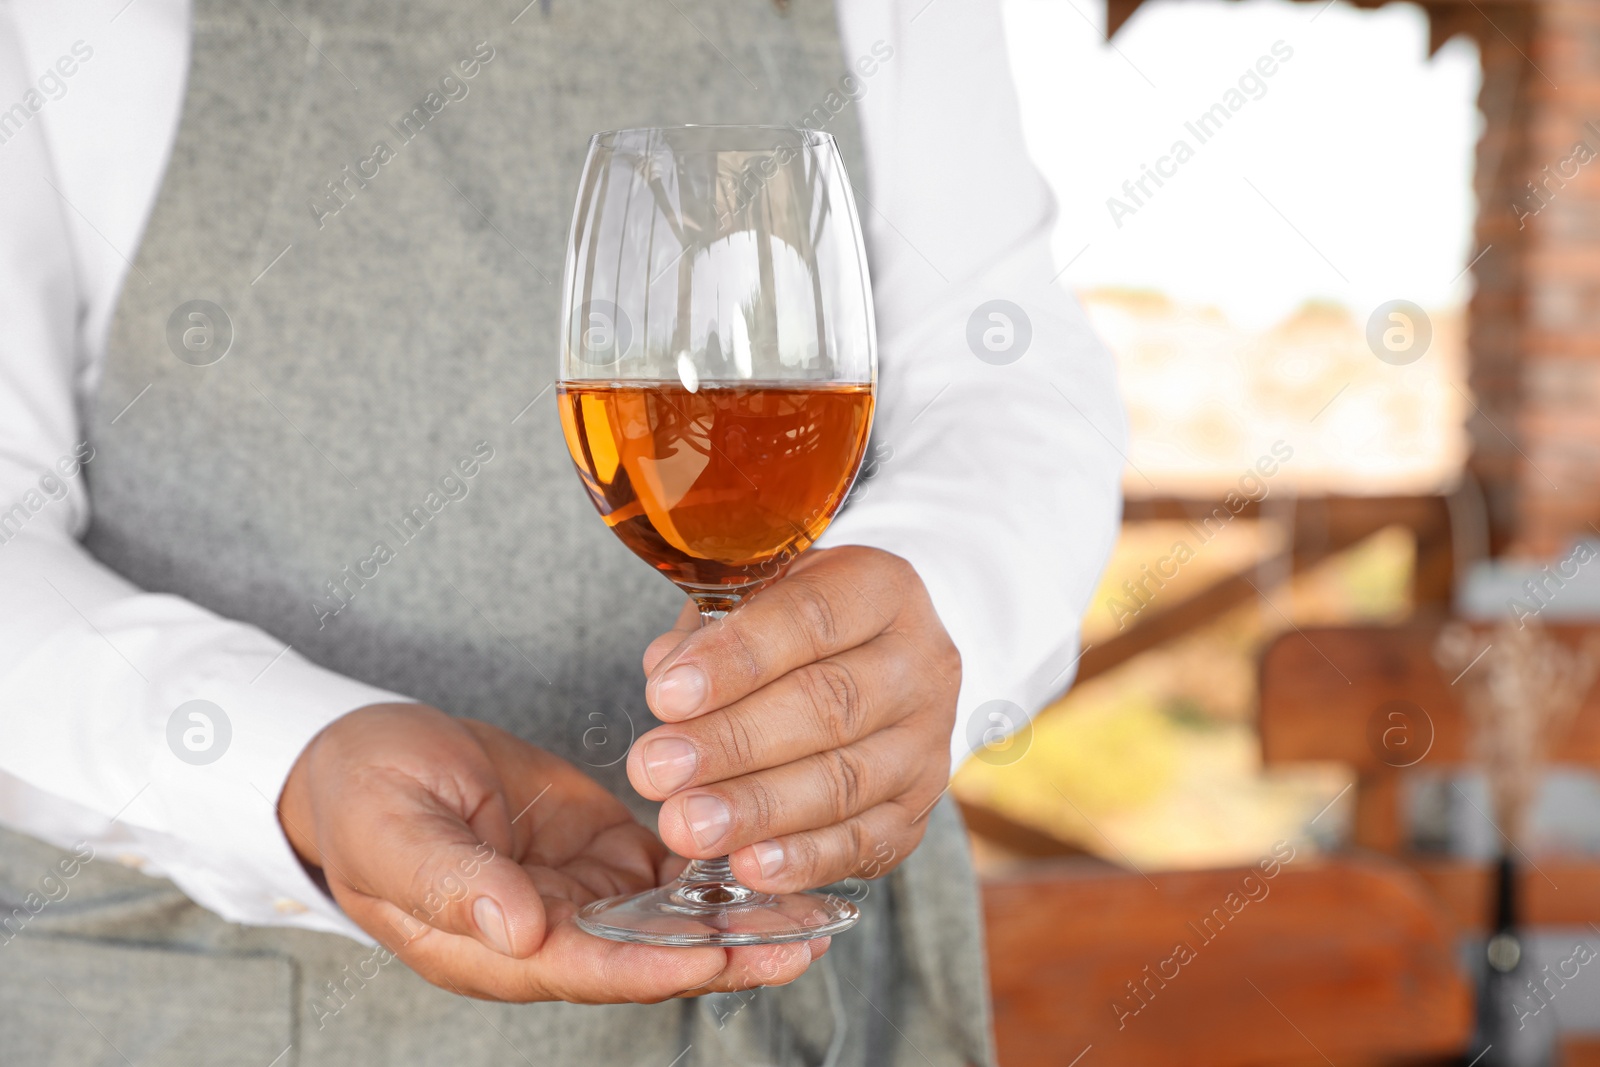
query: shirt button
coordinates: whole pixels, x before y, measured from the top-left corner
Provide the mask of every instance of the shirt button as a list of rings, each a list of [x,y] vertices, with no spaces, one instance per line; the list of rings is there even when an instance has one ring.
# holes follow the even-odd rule
[[[285,915],[293,915],[305,913],[309,910],[305,905],[295,900],[284,897],[274,899],[273,906],[276,912]]]

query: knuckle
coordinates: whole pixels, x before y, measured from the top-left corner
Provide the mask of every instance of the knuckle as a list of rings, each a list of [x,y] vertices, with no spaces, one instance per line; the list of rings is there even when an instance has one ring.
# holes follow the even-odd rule
[[[797,834],[784,840],[784,845],[788,858],[786,869],[786,876],[808,885],[813,883],[817,874],[823,867],[825,860],[823,845],[817,834]]]
[[[938,628],[931,640],[919,640],[919,635],[904,632],[900,635],[917,650],[915,675],[910,681],[935,697],[928,705],[946,711],[953,718],[962,678],[962,659],[959,651],[943,629]]]
[[[798,673],[798,681],[810,712],[822,730],[825,738],[831,746],[842,746],[856,739],[864,724],[866,712],[860,686],[849,667],[837,660],[830,659],[813,663]]]
[[[413,874],[407,885],[407,892],[403,905],[411,916],[431,925],[440,913],[444,912],[451,901],[448,886],[443,883],[448,881],[449,867],[435,856],[424,861]]]
[[[743,812],[742,821],[747,832],[761,838],[770,837],[777,822],[781,805],[776,795],[768,785],[758,780],[744,783],[742,803],[734,805],[734,810]]]
[[[912,599],[909,595],[920,586],[920,580],[911,564],[900,556],[890,553],[883,553],[873,557],[874,567],[869,573],[869,580],[876,592],[886,597],[886,604],[892,604],[891,614],[897,614],[906,609]]]
[[[716,642],[729,664],[732,671],[748,685],[753,685],[759,681],[762,675],[762,659],[758,652],[757,643],[749,631],[749,625],[737,614],[733,614],[720,624]]]
[[[718,729],[713,734],[718,756],[724,767],[735,773],[740,769],[753,766],[755,755],[755,743],[748,724],[739,715],[719,715]]]
[[[863,820],[854,820],[845,827],[849,837],[850,861],[849,876],[871,879],[881,876],[885,871],[883,864],[877,857],[874,843]]]
[[[954,678],[956,686],[959,687],[963,666],[961,653],[952,640],[945,634],[941,633],[940,648],[940,658],[942,664]]]
[[[826,755],[831,765],[824,777],[827,800],[831,822],[842,823],[858,811],[866,791],[867,768],[861,756],[850,749],[842,748],[832,750]]]
[[[903,557],[893,553],[886,553],[887,558],[886,563],[890,575],[897,586],[903,587],[917,578],[915,570],[909,561]]]
[[[790,588],[791,626],[801,647],[807,648],[813,657],[820,657],[833,648],[839,633],[839,619],[827,587],[816,579],[804,575],[793,578]]]
[[[920,833],[900,822],[888,827],[869,825],[869,820],[863,819],[855,823],[855,865],[852,874],[865,880],[878,879],[893,871],[916,847],[920,840]]]

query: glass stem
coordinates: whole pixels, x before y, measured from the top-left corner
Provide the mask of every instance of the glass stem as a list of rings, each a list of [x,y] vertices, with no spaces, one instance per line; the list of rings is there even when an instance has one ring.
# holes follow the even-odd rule
[[[726,856],[712,859],[700,860],[692,860],[679,877],[681,881],[692,883],[737,883]]]
[[[721,883],[738,884],[731,870],[727,855],[711,859],[692,860],[680,876],[680,881],[688,883]],[[740,602],[743,594],[738,592],[721,593],[695,593],[694,598],[700,614],[700,622],[702,629],[723,618]]]

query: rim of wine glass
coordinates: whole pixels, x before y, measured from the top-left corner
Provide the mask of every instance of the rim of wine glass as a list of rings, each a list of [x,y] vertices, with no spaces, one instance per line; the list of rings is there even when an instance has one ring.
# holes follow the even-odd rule
[[[709,131],[747,131],[795,135],[805,148],[821,150],[833,156],[838,166],[843,166],[836,138],[829,132],[794,125],[762,124],[690,124],[664,126],[625,127],[595,132],[589,140],[590,154],[599,149],[615,152],[633,150],[636,146],[617,143],[635,138],[645,141],[637,148],[648,148],[651,135],[690,130]],[[865,256],[862,249],[861,271],[869,333],[876,337],[875,314]],[[673,146],[676,153],[752,151],[733,144],[724,144],[706,148],[685,148]],[[849,379],[851,384],[867,384],[876,395],[878,379],[877,359],[873,356],[868,376],[863,380]],[[573,377],[565,373],[565,365],[555,381],[561,385],[594,380],[604,375]],[[860,225],[854,200],[851,196],[847,201],[849,212],[858,233]],[[581,204],[575,209],[573,226],[576,227]]]
[[[633,136],[642,136],[686,130],[721,131],[742,131],[780,133],[797,135],[805,146],[815,148],[830,147],[837,148],[837,141],[831,133],[800,126],[768,124],[679,124],[668,126],[627,127],[596,132],[591,136],[590,147],[619,148],[618,142]],[[678,151],[741,151],[738,145],[720,145],[714,148],[698,149],[674,149]]]

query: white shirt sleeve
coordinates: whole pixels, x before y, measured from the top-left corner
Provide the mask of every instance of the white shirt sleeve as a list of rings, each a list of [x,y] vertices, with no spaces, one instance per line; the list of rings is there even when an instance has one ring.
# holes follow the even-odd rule
[[[1050,249],[1056,202],[1026,151],[998,3],[963,0],[893,0],[839,5],[842,36],[855,81],[844,86],[863,130],[869,180],[856,182],[857,200],[869,241],[880,347],[880,404],[868,479],[820,543],[871,545],[912,562],[963,659],[953,751],[957,764],[995,729],[1016,727],[1069,685],[1076,662],[1080,623],[1117,536],[1126,428],[1110,354],[1094,335],[1075,299],[1059,285]]]
[[[78,415],[80,398],[99,363],[106,325],[151,205],[176,122],[187,52],[188,14],[185,0],[145,0],[110,22],[119,4],[14,0],[0,9],[0,176],[0,606],[0,822],[66,848],[85,841],[106,861],[115,858],[172,880],[195,901],[230,920],[261,924],[288,924],[366,938],[312,882],[286,842],[276,816],[276,800],[298,753],[324,725],[356,707],[401,698],[319,668],[260,630],[226,620],[177,597],[144,593],[93,559],[78,542],[89,521],[85,474],[94,464]],[[194,699],[223,709],[201,720],[173,714]]]

